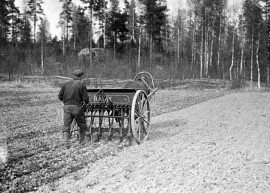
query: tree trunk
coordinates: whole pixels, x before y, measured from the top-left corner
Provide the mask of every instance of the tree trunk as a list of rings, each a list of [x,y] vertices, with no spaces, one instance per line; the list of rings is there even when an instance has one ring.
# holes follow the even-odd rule
[[[41,73],[43,76],[44,70],[44,40],[43,33],[41,36]],[[40,32],[42,33],[44,32]]]
[[[203,36],[203,26],[202,29],[201,42],[201,46],[200,61],[200,78],[204,77],[203,76],[203,68],[204,64],[203,66],[204,63],[203,60],[204,62],[203,57],[204,54],[203,43],[204,45],[203,41],[204,43],[203,39],[204,41]]]
[[[270,71],[269,64],[267,64],[267,85],[269,85],[270,78],[269,74],[270,76]]]
[[[246,63],[245,54],[243,57],[243,79],[246,79],[246,69],[245,71],[246,67]]]
[[[254,49],[253,51],[254,42],[253,44],[254,38],[254,31],[253,29],[252,34],[251,49],[251,58],[250,71],[251,71],[250,74],[250,80],[252,83],[253,79],[253,61]]]
[[[211,68],[213,64],[212,65],[213,53],[214,38],[214,31],[213,29],[211,36],[210,52],[209,65]]]
[[[221,21],[219,27],[218,39],[218,43],[217,58],[217,69],[218,77],[220,77],[220,58],[221,44]]]
[[[194,79],[194,75],[193,68],[195,67],[193,67],[195,63],[195,55],[194,57],[195,53],[195,27],[192,32],[192,36],[191,49],[191,68],[190,68],[192,75],[193,79]]]
[[[11,27],[11,36],[12,44],[16,43],[15,42],[14,28],[14,23],[13,19],[14,15],[13,16],[13,12],[12,10],[12,14]],[[2,25],[1,24],[1,26],[2,26]]]
[[[31,57],[30,53],[31,55],[30,50],[30,45],[28,45],[28,54],[27,58],[28,62],[27,60],[28,64],[28,65],[30,68],[31,76],[33,73],[32,66],[30,58],[31,60],[30,56]]]
[[[242,42],[241,46],[241,50],[240,63],[240,77],[242,77],[243,69],[243,64],[244,50],[244,45]]]
[[[203,15],[202,28],[203,32],[202,30],[202,39],[203,37],[202,42],[203,46],[202,51],[204,52],[202,52],[204,72],[204,76],[206,73],[206,69],[207,71],[206,66],[206,35],[207,37],[206,30],[206,18],[205,9],[203,6]]]
[[[73,38],[74,36],[73,41],[73,54],[74,54],[76,50],[76,46],[77,34],[77,27],[78,23],[76,22],[75,26],[73,28]]]
[[[234,63],[234,51],[235,37],[235,33],[233,32],[232,48],[232,54],[231,61],[231,65],[229,69],[230,79],[231,82],[232,80],[232,70]]]
[[[204,55],[205,61],[205,77],[208,77],[209,65],[209,33],[208,30],[205,36],[204,43],[205,47],[204,45],[205,48],[204,51],[205,57]]]
[[[66,34],[67,42],[67,46],[69,43],[69,38],[68,27],[69,29],[68,24],[68,18],[66,18],[66,26],[67,24],[66,28],[66,32],[67,36]]]
[[[150,42],[149,40],[150,46],[150,51],[149,55],[150,59],[150,69],[152,69],[152,64],[153,60],[152,62],[153,58],[153,38],[151,33],[149,37],[150,37]]]
[[[76,48],[76,38],[77,34],[76,36],[76,30],[74,30],[74,36],[73,49],[75,52]]]
[[[7,61],[8,65],[8,71],[9,77],[9,81],[11,81],[11,72],[12,74],[11,69],[10,60],[9,57]]]
[[[222,78],[224,81],[226,77],[225,76],[225,60],[223,56],[222,59],[220,59],[222,71]],[[221,47],[225,47],[226,37],[227,39],[226,34],[227,34],[226,31],[226,29],[223,34],[222,42],[221,43]],[[227,29],[226,22],[223,24],[225,24],[224,28]],[[224,13],[225,15],[225,11],[224,9]]]
[[[135,43],[135,8],[133,8],[132,13],[132,38]]]
[[[63,51],[63,55],[64,57],[66,53],[65,52],[65,46],[66,48],[65,43],[65,26],[64,24],[63,35],[62,33],[63,39],[63,46],[62,47]]]
[[[140,25],[139,31],[140,29],[139,34],[139,39],[138,54],[138,67],[140,70],[141,64],[141,42],[142,30]]]
[[[34,34],[33,35],[34,45],[35,47],[35,43],[36,39],[35,41],[36,28],[36,19],[34,15]]]
[[[192,34],[192,63],[191,67],[192,77],[194,80],[195,76],[194,67],[196,64],[196,50],[195,52],[196,46],[196,42],[195,35],[196,37],[196,32],[197,18],[195,14],[195,19],[194,28]]]
[[[259,57],[259,40],[260,42],[259,37],[257,41],[256,56],[257,69],[258,77],[258,81],[257,79],[258,83],[258,88],[261,88],[260,73]]]
[[[89,40],[90,38],[89,42],[90,40],[89,45],[89,64],[91,69],[92,65],[92,62],[93,64],[92,59],[92,46],[93,48],[92,43],[92,35],[93,37],[92,30],[92,18],[93,14],[92,13],[93,9],[92,5],[92,1],[90,1],[90,8],[89,6],[90,10],[90,22],[89,26],[90,24],[89,29],[90,27],[89,31],[90,29],[89,33],[90,33],[89,37],[90,35]]]
[[[102,43],[104,43],[103,48],[104,46],[104,51],[105,53],[106,41],[106,15],[105,11],[106,1],[104,0],[104,6],[103,4],[104,8],[104,33],[103,34],[104,38],[104,42]]]
[[[177,65],[180,66],[180,29],[178,29],[177,42]]]
[[[114,32],[114,61],[116,58],[116,32]]]

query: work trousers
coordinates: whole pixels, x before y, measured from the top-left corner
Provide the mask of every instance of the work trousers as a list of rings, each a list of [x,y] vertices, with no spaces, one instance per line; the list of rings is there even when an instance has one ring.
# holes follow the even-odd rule
[[[79,128],[80,128],[80,132],[86,132],[87,130],[87,128],[85,119],[85,115],[83,110],[81,106],[73,105],[64,105],[63,109],[64,113],[63,119],[64,123],[63,129],[62,131],[63,133],[66,132],[70,133],[70,128],[73,121],[75,119],[77,123]]]

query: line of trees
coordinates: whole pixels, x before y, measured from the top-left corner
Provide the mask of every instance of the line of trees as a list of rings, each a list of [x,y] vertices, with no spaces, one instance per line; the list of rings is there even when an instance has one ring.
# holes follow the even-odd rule
[[[167,7],[166,0],[124,0],[124,6],[120,7],[119,0],[82,0],[80,5],[74,4],[72,0],[59,0],[62,4],[62,10],[59,16],[59,26],[62,30],[61,38],[50,36],[50,25],[44,13],[42,0],[24,0],[24,6],[21,12],[15,5],[13,0],[0,0],[0,50],[1,72],[33,74],[59,74],[66,75],[75,68],[82,67],[88,70],[88,76],[96,76],[129,78],[141,69],[148,70],[160,77],[181,78],[201,78],[206,77],[228,79],[232,80],[241,78],[258,81],[258,87],[261,80],[269,84],[270,42],[270,28],[269,17],[270,2],[266,0],[245,0],[241,2],[231,4],[226,0],[187,0],[187,5],[179,8],[174,16],[170,15]],[[83,48],[86,56],[81,60],[77,55]]]

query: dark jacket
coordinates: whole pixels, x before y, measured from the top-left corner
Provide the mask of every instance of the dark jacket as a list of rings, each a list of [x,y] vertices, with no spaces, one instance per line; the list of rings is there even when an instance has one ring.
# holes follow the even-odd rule
[[[89,97],[88,95],[86,86],[80,79],[74,78],[74,79],[67,82],[63,85],[58,95],[59,100],[63,101],[64,105],[81,105],[82,103],[83,102],[88,103],[89,101]]]

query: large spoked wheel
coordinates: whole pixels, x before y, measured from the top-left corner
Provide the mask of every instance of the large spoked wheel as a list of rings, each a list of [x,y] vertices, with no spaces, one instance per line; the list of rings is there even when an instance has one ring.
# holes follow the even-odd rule
[[[149,136],[150,116],[150,107],[149,102],[147,96],[145,92],[141,90],[138,90],[135,94],[132,102],[131,113],[131,126],[134,140],[139,144],[143,141],[146,140],[148,140]]]

